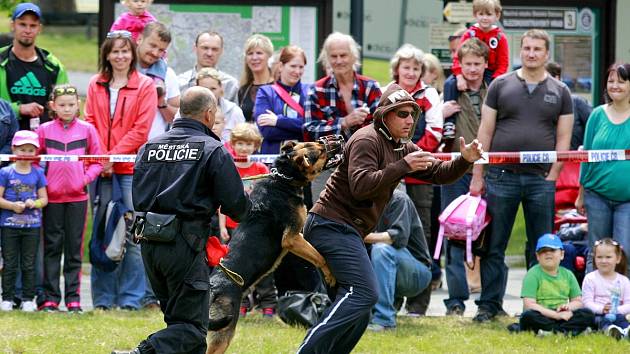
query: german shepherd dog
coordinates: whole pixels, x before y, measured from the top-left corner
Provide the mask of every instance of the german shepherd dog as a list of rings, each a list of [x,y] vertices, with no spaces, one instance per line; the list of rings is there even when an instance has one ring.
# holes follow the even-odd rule
[[[340,163],[343,149],[343,138],[338,136],[316,142],[295,143],[290,141],[281,148],[281,155],[274,160],[271,176],[255,184],[250,196],[252,208],[245,219],[239,224],[230,241],[230,250],[210,276],[210,293],[208,345],[207,353],[224,353],[233,337],[239,316],[239,309],[243,292],[257,283],[261,278],[274,270],[287,252],[291,252],[317,266],[323,274],[326,282],[332,286],[335,280],[322,256],[301,234],[307,212],[303,202],[302,188],[314,179],[325,169],[334,167]]]

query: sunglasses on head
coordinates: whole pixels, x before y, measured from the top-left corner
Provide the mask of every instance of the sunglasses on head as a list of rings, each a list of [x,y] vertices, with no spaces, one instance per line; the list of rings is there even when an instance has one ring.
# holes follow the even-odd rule
[[[197,73],[196,77],[197,81],[198,81],[205,78],[210,78],[215,80],[216,82],[217,80],[220,85],[221,83],[220,77],[218,77],[215,73],[201,72],[199,73]]]
[[[594,242],[594,246],[598,246],[604,244],[616,246],[619,246],[619,244],[617,241],[610,239],[599,239],[601,240],[597,240]]]
[[[111,31],[107,33],[106,38],[108,39],[121,38],[125,38],[127,39],[132,38],[132,33],[126,30],[114,30],[116,31]]]
[[[404,119],[411,115],[413,115],[413,112],[411,112],[403,110],[398,110],[400,111],[396,111],[396,116],[399,118]]]
[[[630,78],[630,74],[623,65],[620,65],[617,69],[618,76],[624,81],[628,81]]]
[[[53,89],[53,92],[55,96],[59,96],[67,94],[70,95],[75,95],[77,94],[77,90],[76,88],[71,86],[72,87],[57,87]]]

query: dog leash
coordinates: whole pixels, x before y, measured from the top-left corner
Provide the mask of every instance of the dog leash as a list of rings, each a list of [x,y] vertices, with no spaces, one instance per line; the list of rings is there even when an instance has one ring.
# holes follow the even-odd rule
[[[254,180],[266,178],[270,177],[273,174],[269,173],[266,173],[268,174],[262,174],[245,177],[242,178],[243,181],[252,180]]]
[[[237,273],[227,268],[223,263],[223,259],[222,257],[217,266],[228,276],[228,278],[241,287],[243,287],[244,283],[244,281],[242,277]]]
[[[271,173],[255,175],[246,177],[243,177],[242,180],[253,180],[271,177],[272,176],[277,176],[286,180],[293,180],[293,177],[290,177],[278,172],[276,168],[271,168]]]

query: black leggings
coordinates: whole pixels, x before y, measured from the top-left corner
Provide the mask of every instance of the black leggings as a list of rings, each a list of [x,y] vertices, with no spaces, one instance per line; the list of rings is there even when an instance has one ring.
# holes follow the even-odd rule
[[[582,332],[588,327],[595,328],[595,316],[593,312],[588,309],[582,308],[573,311],[573,315],[568,321],[551,319],[545,316],[538,311],[532,310],[527,310],[522,313],[520,319],[520,324],[521,330],[530,330],[536,332],[539,330],[549,331],[576,335]]]
[[[18,269],[22,271],[22,299],[25,301],[32,301],[35,296],[35,260],[40,237],[40,228],[8,228],[2,228],[2,238],[1,242],[2,250],[2,256],[4,260],[4,268],[2,276],[2,299],[5,301],[12,301],[15,295],[15,288]]]

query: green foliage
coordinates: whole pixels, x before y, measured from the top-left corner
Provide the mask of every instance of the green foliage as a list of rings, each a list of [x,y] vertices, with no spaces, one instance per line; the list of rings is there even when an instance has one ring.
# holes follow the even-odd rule
[[[509,334],[505,325],[517,321],[513,318],[503,318],[498,321],[482,325],[473,324],[470,318],[439,317],[415,318],[400,317],[398,321],[398,330],[379,333],[366,332],[353,352],[358,353],[577,353],[599,352],[618,353],[630,351],[630,341],[626,340],[619,342],[599,334],[571,338],[560,336],[537,338],[532,333]],[[64,313],[41,313],[27,314],[16,312],[3,314],[0,335],[0,346],[6,353],[106,353],[113,349],[131,349],[149,334],[164,327],[161,315],[158,311],[123,312],[119,311],[95,311],[79,315],[71,315]],[[289,327],[278,320],[265,320],[258,314],[251,314],[239,322],[235,337],[228,352],[233,353],[294,353],[305,336],[305,329]]]
[[[12,0],[0,0],[0,10],[12,11],[17,5],[17,4],[25,2],[26,1]]]

